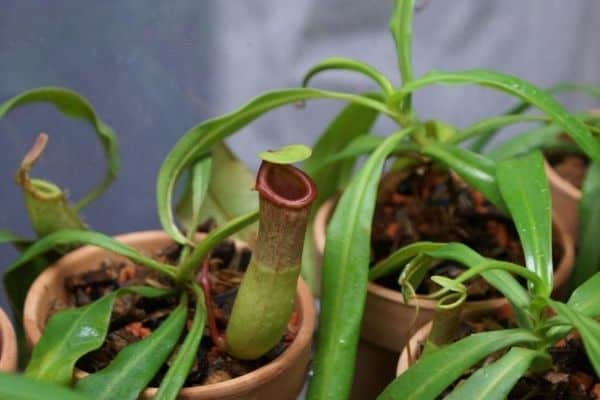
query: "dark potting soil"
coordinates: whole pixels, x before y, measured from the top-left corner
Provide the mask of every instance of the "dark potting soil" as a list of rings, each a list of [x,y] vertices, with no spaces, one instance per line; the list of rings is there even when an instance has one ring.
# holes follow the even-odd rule
[[[484,256],[523,265],[524,256],[514,223],[484,198],[482,194],[468,185],[454,174],[429,164],[419,166],[409,171],[385,175],[380,185],[373,221],[371,245],[372,249],[371,264],[376,264],[401,247],[419,241],[452,242],[461,242],[474,249]],[[465,270],[460,265],[450,262],[441,262],[431,269],[421,285],[417,289],[417,293],[423,294],[435,291],[439,288],[428,278],[433,275],[442,275],[453,278]],[[502,296],[481,277],[477,277],[466,283],[469,300],[481,300]],[[376,283],[398,290],[397,275],[382,278]],[[553,258],[555,263],[561,259],[562,247],[553,245]]]
[[[528,373],[519,379],[507,397],[508,400],[596,400],[600,399],[600,380],[596,375],[592,366],[586,355],[582,342],[578,336],[573,334],[560,341],[549,350],[554,367],[548,371],[533,373]],[[508,319],[499,319],[488,318],[475,322],[464,321],[457,331],[455,339],[458,340],[471,334],[494,330],[515,327]],[[466,372],[437,398],[442,399],[457,387],[473,373],[482,366],[498,360],[505,352],[498,352],[490,355],[484,360]],[[422,345],[418,352],[422,351]]]
[[[78,361],[76,367],[91,374],[106,367],[124,347],[145,338],[162,323],[177,305],[178,299],[174,296],[151,299],[132,294],[126,294],[117,298],[112,312],[108,335],[101,348],[87,354]],[[70,301],[69,306],[84,306],[121,287],[145,285],[162,288],[172,288],[173,283],[161,275],[144,267],[127,262],[106,259],[101,262],[97,269],[67,279],[65,285]],[[264,356],[256,360],[239,360],[227,354],[214,344],[206,328],[192,368],[184,386],[206,385],[220,382],[243,375],[265,365],[282,354],[294,339],[297,331],[297,322],[293,314],[288,329],[277,346]],[[209,276],[216,321],[221,333],[225,330],[240,282],[249,263],[251,253],[248,247],[238,251],[232,241],[225,241],[213,250],[209,263]],[[180,245],[172,244],[152,254],[153,258],[168,263],[175,264],[181,251]],[[167,361],[148,386],[159,386],[161,380],[168,370],[169,361]],[[191,327],[194,310],[190,307],[186,327]],[[185,339],[185,333],[180,340]]]
[[[577,188],[581,189],[587,170],[589,163],[589,159],[583,155],[576,153],[569,153],[554,151],[546,151],[544,154],[549,163],[557,173],[557,174]]]

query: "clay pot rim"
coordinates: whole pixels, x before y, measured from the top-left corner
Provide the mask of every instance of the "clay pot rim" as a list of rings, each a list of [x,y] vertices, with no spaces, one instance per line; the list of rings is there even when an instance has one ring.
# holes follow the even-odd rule
[[[18,358],[17,355],[17,343],[15,331],[10,320],[4,311],[0,307],[0,371],[11,372],[16,370]]]
[[[566,230],[562,221],[558,215],[552,212],[552,222],[555,229],[559,244],[561,245],[563,252],[562,256],[554,272],[554,289],[559,288],[566,284],[574,264],[574,247],[573,240]],[[323,255],[325,244],[325,234],[328,221],[333,210],[338,197],[333,196],[322,204],[316,214],[313,229],[316,251]],[[369,292],[375,295],[397,303],[405,304],[402,294],[395,290],[390,289],[369,280],[367,288]],[[507,299],[502,297],[487,300],[467,301],[468,307],[478,308],[496,308],[508,303]],[[417,305],[421,308],[431,310],[435,309],[436,301],[425,299],[417,299],[408,305]]]
[[[425,340],[429,334],[432,328],[433,322],[429,321],[415,332],[410,338],[407,343],[403,348],[398,361],[396,372],[396,377],[406,371],[411,365],[409,355],[409,349],[416,349],[418,343]]]
[[[556,188],[560,191],[564,193],[569,197],[574,199],[578,202],[581,198],[582,194],[580,189],[579,189],[570,182],[559,175],[546,159],[544,159],[544,164],[547,177],[550,183]]]
[[[242,393],[247,392],[259,386],[285,371],[288,365],[292,365],[301,355],[304,347],[311,342],[315,327],[316,315],[315,307],[311,292],[303,280],[299,277],[296,298],[297,310],[299,314],[299,328],[296,338],[282,354],[268,364],[244,375],[216,384],[187,387],[181,389],[179,396],[190,396],[211,395],[217,398],[237,392]],[[57,261],[61,265],[48,267],[35,281],[28,292],[24,309],[24,324],[27,340],[30,345],[35,345],[41,336],[41,331],[38,327],[36,316],[41,305],[36,300],[54,278],[58,270],[66,268],[81,256],[96,252],[105,253],[104,249],[87,245],[69,253]],[[165,232],[157,230],[121,234],[114,237],[117,241],[128,242],[139,242],[157,238],[157,236],[166,240],[172,240]],[[152,398],[156,393],[158,388],[147,388],[140,394],[145,398]],[[77,369],[74,374],[79,379],[88,374]],[[236,240],[236,245],[243,243]]]
[[[559,190],[563,192],[568,196],[575,199],[578,202],[581,198],[581,190],[575,186],[567,180],[560,176],[548,161],[544,158],[545,169],[549,181]],[[595,108],[588,110],[589,114],[593,115],[600,116],[600,108]]]

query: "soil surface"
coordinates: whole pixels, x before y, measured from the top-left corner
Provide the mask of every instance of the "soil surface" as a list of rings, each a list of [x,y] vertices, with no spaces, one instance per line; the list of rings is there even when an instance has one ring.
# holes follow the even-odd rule
[[[516,229],[512,221],[486,200],[481,193],[469,186],[457,176],[444,169],[439,169],[427,163],[409,171],[386,175],[380,184],[378,198],[373,219],[372,238],[372,265],[384,259],[394,251],[406,245],[419,241],[452,242],[461,242],[474,249],[484,256],[523,265],[524,257]],[[430,293],[439,288],[428,278],[433,275],[442,275],[453,278],[465,270],[454,262],[441,262],[431,269],[421,285],[417,289],[417,293]],[[472,301],[502,296],[482,278],[478,277],[467,282],[468,299]],[[377,282],[392,289],[399,289],[396,276],[380,278]],[[555,263],[561,259],[562,247],[553,245],[553,258]]]
[[[577,188],[581,189],[587,170],[589,163],[589,159],[582,154],[546,151],[545,153],[545,157],[557,173],[557,174]]]
[[[108,335],[101,348],[85,355],[77,363],[77,368],[91,373],[105,368],[121,349],[146,337],[162,323],[177,305],[178,299],[174,296],[151,299],[131,294],[118,296],[113,310]],[[164,288],[173,288],[173,283],[159,274],[144,267],[127,262],[106,259],[101,262],[97,269],[66,280],[65,285],[70,301],[69,306],[84,306],[121,287],[143,285]],[[298,326],[296,316],[293,315],[287,331],[278,345],[267,354],[256,360],[239,360],[227,354],[213,343],[209,332],[206,328],[192,368],[184,386],[204,385],[225,381],[245,374],[265,365],[279,356],[295,338]],[[214,314],[219,330],[224,333],[238,288],[244,273],[249,263],[251,253],[248,248],[238,250],[232,241],[225,241],[213,250],[209,262],[209,276]],[[181,246],[174,244],[161,249],[151,256],[158,260],[175,264],[181,251]],[[168,360],[148,386],[159,386],[161,379],[168,370]],[[192,305],[189,310],[187,328],[191,327],[194,310]],[[181,342],[186,337],[182,334]]]
[[[600,399],[600,380],[596,375],[592,366],[585,353],[582,342],[578,336],[573,334],[560,341],[549,350],[553,363],[553,370],[537,373],[528,373],[519,379],[509,394],[507,400],[587,400]],[[456,332],[456,341],[470,334],[505,328],[514,327],[508,319],[501,320],[489,318],[476,322],[464,322]],[[475,367],[468,370],[451,386],[437,398],[442,399],[458,386],[474,372],[483,365],[496,361],[504,353],[500,352],[489,356]]]

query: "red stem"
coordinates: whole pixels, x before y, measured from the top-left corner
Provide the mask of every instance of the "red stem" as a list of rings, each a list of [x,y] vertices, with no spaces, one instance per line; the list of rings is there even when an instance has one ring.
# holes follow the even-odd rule
[[[224,350],[225,346],[225,339],[223,334],[219,330],[216,322],[215,307],[212,300],[211,289],[211,284],[209,276],[209,258],[207,257],[204,261],[199,277],[200,284],[203,289],[207,311],[207,320],[210,336],[213,342],[219,349]]]

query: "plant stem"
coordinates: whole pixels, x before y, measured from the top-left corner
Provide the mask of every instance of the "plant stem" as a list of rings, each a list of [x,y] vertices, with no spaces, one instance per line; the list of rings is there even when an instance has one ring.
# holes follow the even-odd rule
[[[260,204],[259,227],[257,242],[250,264],[241,284],[226,331],[227,351],[240,359],[254,359],[260,357],[276,345],[284,332],[293,309],[307,223],[311,205],[316,197],[316,188],[310,178],[300,170],[288,165],[281,165],[263,162],[258,172],[256,188],[260,195]]]
[[[209,258],[205,258],[201,271],[199,275],[199,282],[203,289],[204,299],[207,311],[207,322],[211,339],[215,345],[220,349],[225,349],[225,342],[223,334],[219,332],[216,322],[215,307],[212,298],[212,293],[209,275]]]

